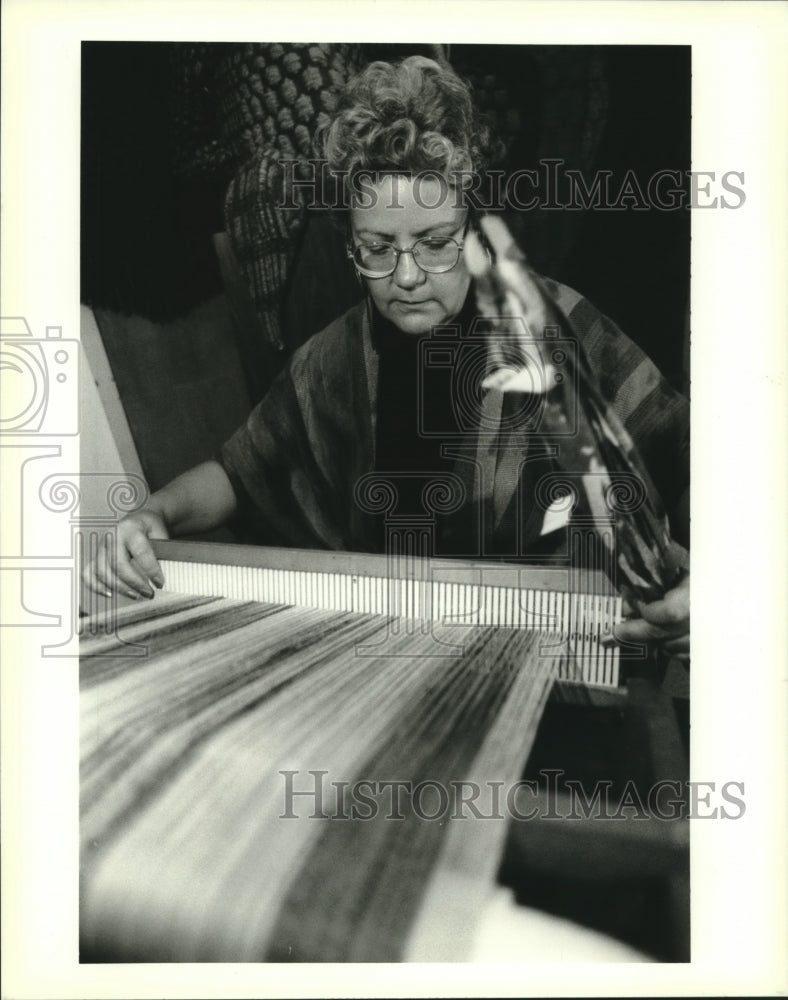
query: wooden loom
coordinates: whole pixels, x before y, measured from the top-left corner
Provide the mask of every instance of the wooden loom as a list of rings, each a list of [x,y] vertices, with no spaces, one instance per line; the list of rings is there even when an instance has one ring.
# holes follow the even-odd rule
[[[480,820],[462,801],[472,782],[483,791],[476,808],[490,816],[495,783],[507,790],[524,772],[550,692],[571,680],[591,703],[634,706],[635,717],[653,716],[652,685],[618,688],[618,653],[599,646],[599,635],[620,613],[620,603],[598,575],[575,576],[585,591],[567,590],[568,570],[414,559],[170,542],[155,544],[167,583],[166,592],[105,617],[88,618],[83,629],[81,787],[82,894],[81,935],[84,954],[130,961],[353,961],[462,960],[469,955],[476,923],[493,889],[512,824],[503,814]],[[583,824],[517,824],[529,850],[557,864],[553,843],[575,865],[578,854],[600,852],[593,820]],[[657,823],[656,842],[666,871],[686,852],[686,828]],[[649,777],[676,776],[672,755],[665,756],[664,726],[648,750],[657,763]],[[654,855],[654,844],[623,847],[618,823],[614,851],[635,866]],[[409,790],[393,804],[391,782],[404,782]],[[424,799],[414,804],[410,792],[421,783]],[[287,783],[303,797],[285,799]],[[365,781],[366,804],[354,795]]]

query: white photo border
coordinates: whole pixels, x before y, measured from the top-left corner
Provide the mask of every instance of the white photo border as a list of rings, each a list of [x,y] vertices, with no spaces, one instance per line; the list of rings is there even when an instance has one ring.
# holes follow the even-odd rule
[[[785,466],[788,219],[788,67],[784,61],[788,6],[761,2],[498,2],[442,2],[191,2],[160,0],[72,2],[8,0],[3,4],[2,121],[2,317],[22,317],[47,359],[59,329],[63,343],[79,338],[80,57],[82,40],[367,40],[545,44],[677,44],[693,46],[693,170],[743,172],[746,202],[738,211],[695,210],[692,217],[693,665],[692,779],[712,782],[743,781],[747,811],[739,821],[692,821],[692,962],[686,965],[375,966],[175,965],[78,965],[77,900],[78,749],[77,666],[73,656],[42,656],[41,628],[2,623],[3,859],[4,997],[418,996],[773,995],[786,989],[786,761],[786,471]],[[0,439],[4,517],[0,583],[18,579],[18,560],[30,552],[42,563],[32,587],[48,614],[61,616],[60,638],[66,641],[71,612],[68,523],[26,492],[27,459],[43,461],[63,475],[78,470],[78,437],[67,429],[76,406],[75,379],[66,379],[59,401],[64,422],[32,440]]]

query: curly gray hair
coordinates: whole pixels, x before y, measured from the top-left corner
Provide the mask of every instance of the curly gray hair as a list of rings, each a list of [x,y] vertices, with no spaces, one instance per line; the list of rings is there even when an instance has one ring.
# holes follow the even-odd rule
[[[332,173],[343,175],[346,191],[349,178],[361,172],[374,174],[389,172],[416,174],[426,171],[439,173],[451,183],[453,173],[483,173],[497,155],[499,145],[475,106],[470,86],[450,68],[426,57],[416,55],[395,63],[375,61],[350,80],[339,99],[332,119],[318,131],[315,148]]]

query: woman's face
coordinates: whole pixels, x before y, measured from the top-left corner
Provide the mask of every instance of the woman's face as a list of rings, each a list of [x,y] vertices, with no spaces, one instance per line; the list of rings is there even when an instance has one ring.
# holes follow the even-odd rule
[[[389,242],[399,250],[411,248],[416,241],[425,237],[450,237],[462,244],[468,209],[457,207],[452,193],[435,178],[423,177],[416,180],[401,176],[385,175],[378,183],[365,185],[366,189],[374,192],[374,198],[365,199],[369,204],[356,203],[350,210],[352,243]],[[433,326],[451,321],[461,311],[471,280],[461,253],[455,268],[444,273],[427,273],[418,266],[411,254],[400,254],[394,274],[381,278],[364,278],[369,293],[380,313],[406,334],[417,335],[429,333]]]

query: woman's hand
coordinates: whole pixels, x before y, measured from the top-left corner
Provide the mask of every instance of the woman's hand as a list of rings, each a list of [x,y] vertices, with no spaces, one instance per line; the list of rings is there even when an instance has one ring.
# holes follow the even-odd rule
[[[677,543],[673,541],[671,549],[683,571],[683,575],[675,587],[665,593],[662,599],[648,603],[637,602],[636,607],[637,614],[617,624],[610,641],[622,643],[646,643],[658,645],[679,659],[689,660],[690,638],[690,583],[688,553]]]
[[[227,521],[235,512],[237,503],[231,482],[219,462],[211,460],[185,472],[151,497],[146,508],[128,516],[119,523],[115,535],[107,539],[93,561],[83,568],[82,581],[87,589],[106,597],[117,592],[133,598],[154,596],[153,586],[162,587],[164,580],[149,539],[168,539],[170,535],[197,534],[214,529]]]
[[[163,586],[164,578],[150,544],[150,538],[165,539],[169,537],[164,518],[157,511],[145,509],[128,516],[119,523],[114,534],[107,533],[95,558],[83,568],[82,577],[83,584],[92,591],[107,597],[116,592],[135,599],[141,597],[152,598],[154,594],[153,585],[159,588]]]

